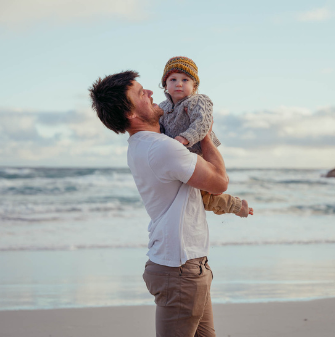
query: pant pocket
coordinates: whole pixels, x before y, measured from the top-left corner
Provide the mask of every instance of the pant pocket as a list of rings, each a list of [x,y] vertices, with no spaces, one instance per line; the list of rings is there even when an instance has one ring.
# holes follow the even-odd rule
[[[206,269],[209,270],[210,270],[212,277],[212,281],[213,279],[213,273],[209,265],[206,263],[205,266]]]
[[[155,297],[155,303],[159,306],[166,306],[168,301],[169,276],[169,274],[167,273],[152,273],[145,270],[143,276],[143,278],[146,284],[149,293]]]

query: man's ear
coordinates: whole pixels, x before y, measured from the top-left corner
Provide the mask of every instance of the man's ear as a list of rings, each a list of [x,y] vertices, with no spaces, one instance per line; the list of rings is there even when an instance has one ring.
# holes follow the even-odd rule
[[[130,112],[127,114],[127,118],[129,119],[133,119],[137,117],[136,113],[132,112]]]

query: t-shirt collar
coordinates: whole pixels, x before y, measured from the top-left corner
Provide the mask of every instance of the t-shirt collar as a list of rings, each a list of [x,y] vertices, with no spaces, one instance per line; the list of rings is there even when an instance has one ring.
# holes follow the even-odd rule
[[[156,133],[152,131],[140,131],[136,133],[131,136],[127,139],[128,143],[130,143],[130,142],[138,140],[138,139],[148,133]]]

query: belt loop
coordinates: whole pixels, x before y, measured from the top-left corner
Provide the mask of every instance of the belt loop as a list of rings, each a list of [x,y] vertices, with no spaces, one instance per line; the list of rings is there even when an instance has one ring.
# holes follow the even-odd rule
[[[182,276],[182,264],[179,268],[179,272],[180,270],[179,275],[180,276]]]

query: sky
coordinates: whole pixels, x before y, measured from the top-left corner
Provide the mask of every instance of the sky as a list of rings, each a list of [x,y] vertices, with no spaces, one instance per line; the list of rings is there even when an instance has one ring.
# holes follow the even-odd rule
[[[139,82],[146,88],[154,91],[153,100],[159,104],[165,97],[159,85],[165,64],[169,58],[180,55],[192,58],[198,66],[200,82],[199,93],[208,95],[214,103],[214,130],[222,144],[219,148],[228,168],[335,168],[335,1],[295,0],[270,1],[174,0],[169,1],[139,0],[71,0],[13,0],[5,2],[1,0],[0,8],[0,166],[126,167],[127,135],[117,135],[103,126],[91,108],[88,89],[97,78],[130,69],[140,72]]]

